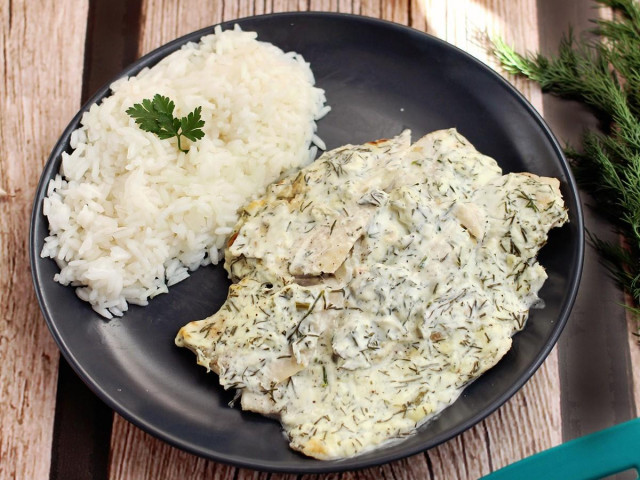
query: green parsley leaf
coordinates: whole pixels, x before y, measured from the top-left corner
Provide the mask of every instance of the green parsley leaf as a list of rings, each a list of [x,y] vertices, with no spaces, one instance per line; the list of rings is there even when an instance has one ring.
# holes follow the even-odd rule
[[[181,133],[187,138],[192,141],[195,141],[202,138],[204,135],[204,133],[201,129],[205,123],[201,118],[201,107],[197,107],[193,112],[189,113],[187,117],[180,118],[180,123]]]
[[[181,137],[183,136],[192,141],[198,140],[204,137],[204,133],[201,128],[206,124],[201,118],[201,107],[197,107],[185,117],[177,118],[172,115],[175,108],[174,102],[167,97],[157,94],[151,99],[144,99],[141,103],[135,104],[125,111],[134,120],[141,130],[156,134],[161,139],[169,139],[177,136],[178,149],[183,152],[188,152],[188,149],[183,149],[181,145]]]

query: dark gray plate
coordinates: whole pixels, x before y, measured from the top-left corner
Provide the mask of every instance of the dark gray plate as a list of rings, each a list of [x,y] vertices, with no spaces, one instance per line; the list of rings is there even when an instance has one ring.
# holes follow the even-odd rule
[[[41,209],[47,183],[59,169],[61,152],[69,150],[69,138],[86,109],[109,93],[106,85],[85,105],[61,136],[46,165],[36,195],[31,225],[30,250],[34,283],[45,319],[65,358],[90,388],[114,410],[146,431],[178,447],[215,460],[263,470],[295,472],[321,472],[353,469],[387,462],[433,447],[473,426],[505,402],[530,378],[554,345],[568,317],[577,290],[583,258],[583,225],[577,190],[559,146],[542,119],[513,87],[477,60],[446,43],[404,26],[357,16],[322,13],[290,13],[253,17],[222,25],[228,29],[235,23],[286,50],[298,51],[311,63],[318,85],[325,89],[332,112],[319,123],[319,133],[329,148],[393,136],[405,128],[413,129],[414,140],[434,129],[455,127],[482,152],[496,158],[505,171],[527,171],[559,178],[570,214],[570,224],[553,232],[539,259],[550,275],[541,293],[547,308],[533,311],[525,330],[514,337],[513,348],[498,365],[472,384],[455,404],[405,442],[355,458],[337,462],[322,462],[303,457],[289,449],[278,422],[226,406],[233,394],[223,391],[214,375],[197,366],[193,354],[172,344],[175,334],[184,323],[213,314],[226,297],[228,281],[222,267],[204,267],[144,308],[132,307],[122,319],[105,321],[75,296],[75,292],[52,281],[57,268],[53,261],[39,256],[48,229]],[[173,41],[137,61],[121,74],[131,75],[156,62],[188,41],[195,41],[214,29],[208,28]]]

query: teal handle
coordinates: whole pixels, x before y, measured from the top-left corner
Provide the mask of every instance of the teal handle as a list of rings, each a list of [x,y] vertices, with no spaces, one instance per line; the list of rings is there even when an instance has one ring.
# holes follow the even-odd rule
[[[485,476],[480,480],[517,480],[521,479],[568,480],[594,480],[635,468],[637,474],[640,469],[640,418],[632,420],[586,436],[576,439],[523,459]]]

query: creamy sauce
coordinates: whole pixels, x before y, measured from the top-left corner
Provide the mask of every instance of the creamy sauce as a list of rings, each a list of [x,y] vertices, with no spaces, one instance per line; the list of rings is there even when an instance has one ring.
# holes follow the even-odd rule
[[[175,342],[196,352],[199,364],[217,372],[222,386],[240,390],[242,407],[279,418],[294,449],[323,460],[353,456],[413,434],[420,425],[455,401],[465,386],[499,361],[511,346],[511,335],[522,329],[547,274],[534,257],[546,241],[548,229],[568,221],[557,180],[524,173],[503,175],[495,161],[479,152],[453,129],[433,132],[411,146],[408,131],[395,138],[357,146],[348,145],[327,153],[303,171],[270,187],[265,197],[245,207],[226,252],[225,266],[234,282],[222,310],[207,319],[190,323],[181,329]]]

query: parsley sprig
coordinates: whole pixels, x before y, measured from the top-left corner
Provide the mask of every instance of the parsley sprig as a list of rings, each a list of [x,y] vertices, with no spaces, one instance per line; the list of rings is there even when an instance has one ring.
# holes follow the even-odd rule
[[[183,149],[181,143],[181,137],[185,137],[191,141],[195,141],[202,138],[205,135],[201,128],[206,124],[201,118],[201,107],[197,107],[185,117],[179,118],[174,117],[173,113],[175,106],[174,102],[167,97],[157,94],[151,99],[145,99],[126,110],[127,114],[134,119],[136,124],[144,131],[150,132],[155,134],[161,139],[166,139],[177,137],[178,149],[183,152],[188,152],[188,149]]]
[[[570,33],[562,40],[556,57],[547,57],[540,54],[521,55],[501,40],[494,41],[494,53],[508,72],[526,77],[540,84],[543,91],[565,98],[579,101],[592,108],[601,123],[601,131],[588,131],[584,134],[580,150],[567,146],[566,153],[571,160],[577,181],[583,189],[593,195],[598,209],[624,238],[624,244],[610,243],[590,234],[591,243],[597,249],[613,277],[632,296],[635,306],[627,308],[636,313],[638,331],[640,335],[640,4],[632,0],[596,0],[600,5],[612,8],[615,14],[612,20],[595,20],[597,39],[584,38],[577,41]]]

